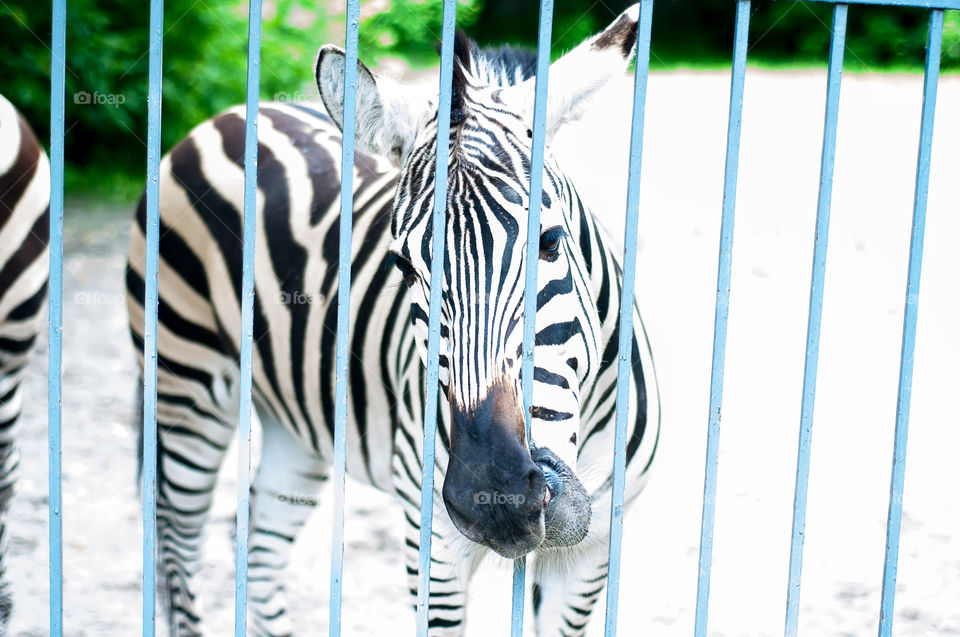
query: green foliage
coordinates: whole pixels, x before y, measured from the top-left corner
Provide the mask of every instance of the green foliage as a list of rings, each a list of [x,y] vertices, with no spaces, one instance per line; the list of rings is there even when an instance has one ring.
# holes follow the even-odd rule
[[[945,13],[944,28],[944,41],[942,57],[942,63],[949,68],[960,68],[960,11],[949,11]]]
[[[393,0],[387,9],[376,13],[362,20],[360,28],[360,54],[368,63],[386,55],[402,57],[415,66],[431,65],[437,62],[436,48],[441,40],[442,26],[442,0]],[[475,23],[480,14],[482,6],[481,0],[457,0],[456,23],[458,28],[467,29]]]
[[[86,189],[127,197],[144,180],[149,11],[146,4],[119,0],[69,0],[67,21],[66,136],[67,188]],[[162,150],[167,151],[196,124],[234,104],[242,103],[246,93],[247,0],[164,0]],[[305,100],[315,97],[312,68],[317,47],[327,41],[343,43],[342,7],[333,12],[321,0],[275,0],[267,5],[263,25],[261,98]],[[24,114],[46,146],[49,140],[49,117],[51,12],[49,3],[9,0],[0,3],[0,89]],[[736,4],[734,0],[655,0],[651,63],[656,67],[729,65]],[[752,6],[749,61],[765,65],[825,65],[829,42],[832,6],[826,3],[789,0],[754,0]],[[360,36],[361,56],[370,64],[385,56],[401,57],[414,66],[435,65],[442,20],[442,0],[363,0]],[[920,9],[850,5],[846,60],[847,69],[921,69],[926,42],[927,12]],[[530,0],[457,0],[457,23],[481,44],[515,43],[535,47],[540,3]],[[566,0],[555,4],[552,53],[555,58],[613,20],[631,0]],[[960,10],[945,13],[942,66],[945,70],[960,69]]]
[[[539,2],[518,2],[511,0],[488,0],[470,35],[484,45],[519,44],[532,48],[536,46],[539,17]],[[614,19],[629,3],[623,1],[597,2],[593,0],[567,0],[555,3],[554,10],[551,54],[553,58],[571,49]]]
[[[68,4],[67,29],[66,120],[65,150],[68,188],[90,188],[126,197],[133,178],[141,180],[145,169],[149,13],[146,5],[132,5],[124,0],[71,0]],[[217,2],[166,0],[164,13],[162,150],[169,150],[192,126],[245,98],[247,31],[246,1]],[[49,3],[0,4],[0,77],[5,78],[1,90],[22,111],[46,147],[49,140],[50,59],[51,15]],[[264,15],[260,95],[269,100],[282,91],[294,92],[312,81],[313,55],[326,36],[326,11],[313,9],[306,0],[277,0]]]
[[[170,9],[168,0],[165,21],[163,85],[164,91],[164,147],[168,148],[187,133],[190,128],[227,107],[244,101],[246,93],[247,21],[246,1],[218,4],[200,2],[182,13]],[[313,65],[316,51],[325,40],[325,13],[306,7],[309,3],[296,0],[279,0],[272,5],[274,12],[264,14],[261,54],[260,95],[265,100],[292,95],[313,81]],[[187,7],[194,0],[177,0]]]
[[[655,67],[696,66],[730,64],[736,4],[733,0],[656,0],[654,7],[651,62]],[[791,0],[754,0],[751,11],[749,60],[764,64],[826,64],[833,7],[828,3]],[[846,61],[849,68],[860,70],[921,68],[926,44],[927,11],[915,8],[851,5],[849,12]],[[535,47],[539,3],[507,0],[487,0],[487,4],[470,34],[483,43],[519,43]],[[552,57],[570,48],[609,23],[633,1],[629,0],[566,0],[555,5]],[[942,62],[945,69],[960,69],[960,11],[946,12]]]

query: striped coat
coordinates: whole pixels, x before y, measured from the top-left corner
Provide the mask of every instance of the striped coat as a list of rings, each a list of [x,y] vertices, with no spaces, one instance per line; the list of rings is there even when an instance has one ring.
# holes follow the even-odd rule
[[[317,502],[317,493],[329,474],[333,442],[341,138],[336,122],[315,110],[291,104],[264,103],[260,106],[254,320],[253,399],[263,432],[262,456],[251,494],[249,585],[251,628],[256,634],[290,634],[281,576],[293,540]],[[218,471],[234,431],[238,404],[244,111],[238,106],[200,125],[161,161],[158,367],[158,531],[162,585],[174,635],[202,634],[202,612],[193,576],[200,566],[202,533]],[[541,635],[581,634],[603,584],[606,569],[620,281],[619,247],[605,235],[572,186],[551,161],[546,219],[555,219],[558,229],[541,235],[544,281],[540,287],[546,326],[540,329],[538,349],[569,353],[570,366],[554,370],[539,361],[533,413],[545,423],[562,418],[574,427],[572,460],[556,453],[556,470],[577,468],[565,478],[581,487],[594,517],[571,547],[542,535],[543,509],[550,515],[549,495],[531,503],[540,509],[541,536],[534,577],[535,610]],[[424,386],[425,310],[421,273],[411,271],[410,254],[398,245],[399,207],[432,189],[410,170],[430,150],[416,149],[393,158],[389,147],[379,155],[358,152],[354,169],[354,215],[346,470],[352,478],[397,495],[406,515],[406,561],[411,593],[416,598]],[[430,598],[431,635],[462,634],[469,576],[489,549],[505,554],[497,544],[483,546],[451,517],[449,494],[439,492],[466,422],[458,421],[455,386],[461,373],[477,378],[477,366],[458,367],[456,307],[500,308],[490,297],[479,303],[451,287],[444,326],[448,347],[441,355],[441,399]],[[650,351],[636,310],[626,496],[629,502],[644,486],[659,434],[659,407]],[[141,200],[132,234],[126,274],[132,340],[142,356],[146,204]],[[530,78],[529,71],[461,42],[460,54],[477,73],[512,86]],[[635,9],[587,44],[581,55],[615,51],[621,67],[628,54],[624,38],[636,30]],[[578,416],[554,414],[537,396],[562,396],[573,391]],[[501,371],[520,366],[511,335],[495,356]],[[485,206],[460,208],[456,197],[447,208],[451,221]],[[583,328],[548,328],[569,312]],[[451,192],[480,192],[453,174]],[[549,492],[563,504],[562,480],[553,484],[547,471]],[[489,255],[452,268],[490,266]],[[525,196],[522,174],[510,197]],[[461,245],[453,225],[448,246]],[[491,230],[491,246],[496,249],[500,230]],[[564,299],[578,289],[577,306]],[[474,336],[458,337],[461,349]],[[502,247],[496,259],[509,263]]]
[[[7,542],[6,513],[16,482],[18,460],[16,430],[22,404],[21,382],[36,339],[42,330],[49,269],[48,255],[50,171],[48,158],[29,125],[10,102],[0,94],[0,635],[5,635],[12,602],[12,593],[6,577],[6,550]]]

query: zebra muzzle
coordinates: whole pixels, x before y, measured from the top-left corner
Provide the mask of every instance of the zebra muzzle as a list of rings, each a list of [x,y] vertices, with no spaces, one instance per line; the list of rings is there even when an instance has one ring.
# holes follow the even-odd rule
[[[581,542],[588,532],[591,518],[591,507],[590,500],[582,484],[570,468],[555,454],[549,449],[534,447],[531,451],[531,457],[543,473],[546,486],[546,493],[544,497],[544,517],[545,531],[543,548],[571,546]]]

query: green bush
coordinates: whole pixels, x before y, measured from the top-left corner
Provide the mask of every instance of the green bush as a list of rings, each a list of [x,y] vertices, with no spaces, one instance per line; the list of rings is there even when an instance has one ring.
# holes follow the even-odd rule
[[[651,64],[656,68],[730,65],[736,5],[735,0],[655,0],[653,13]],[[829,42],[833,7],[827,3],[790,0],[754,0],[751,5],[750,42],[749,59],[751,63],[786,65],[825,65]],[[846,63],[852,70],[922,68],[926,41],[927,11],[914,8],[851,5],[849,12]],[[628,0],[567,0],[554,6],[553,56],[571,48],[583,39],[609,23],[632,2]],[[471,33],[485,43],[517,42],[535,46],[539,2],[488,1]],[[943,68],[960,69],[960,12],[948,11],[945,20]]]
[[[960,67],[960,11],[949,11],[945,13],[944,28],[944,43],[942,57],[942,63],[948,68],[956,69]]]
[[[124,0],[72,0],[68,3],[65,146],[68,189],[118,190],[123,197],[143,186],[147,121],[146,101],[149,52],[148,35],[149,13],[146,4],[132,6]],[[164,153],[193,126],[221,110],[244,100],[246,80],[247,20],[245,2],[195,2],[191,0],[165,0],[163,55],[162,148]],[[23,112],[46,147],[49,142],[49,117],[51,12],[49,3],[0,4],[0,76],[5,80],[0,90]],[[263,21],[261,95],[268,99],[281,91],[295,90],[312,79],[313,56],[326,37],[327,14],[300,0],[277,0]]]
[[[126,0],[69,0],[67,21],[66,150],[68,188],[129,194],[141,188],[145,166],[146,110],[149,11],[146,3],[132,4]],[[162,149],[166,151],[193,126],[230,105],[243,102],[246,93],[247,0],[166,0],[164,16]],[[264,99],[314,97],[312,66],[318,45],[330,41],[343,43],[343,17],[318,0],[273,0],[264,14],[260,97]],[[49,141],[50,4],[42,2],[0,2],[0,90],[22,110],[46,146]],[[652,64],[657,67],[729,65],[735,6],[734,0],[658,0],[654,4]],[[822,65],[826,62],[832,6],[819,2],[753,0],[749,60],[753,64]],[[845,62],[851,69],[919,69],[923,63],[928,12],[918,9],[851,5]],[[442,0],[373,0],[362,2],[361,57],[371,63],[385,56],[402,57],[415,66],[434,64],[441,31]],[[535,47],[539,3],[532,0],[457,0],[457,24],[482,44],[514,43]],[[552,52],[555,57],[613,20],[630,0],[565,0],[555,6]],[[946,12],[942,65],[944,69],[960,69],[960,11]]]
[[[441,40],[442,24],[442,0],[393,0],[386,11],[378,12],[363,20],[360,27],[360,51],[363,59],[369,62],[386,55],[401,57],[414,66],[433,65],[438,59],[435,50]],[[480,15],[482,6],[481,0],[457,0],[456,27],[469,31]]]

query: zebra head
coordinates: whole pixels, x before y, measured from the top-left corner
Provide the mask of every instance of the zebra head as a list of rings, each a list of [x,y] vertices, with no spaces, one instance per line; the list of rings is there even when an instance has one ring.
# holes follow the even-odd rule
[[[531,441],[527,441],[520,379],[534,89],[533,60],[508,49],[497,52],[481,51],[460,33],[455,42],[442,299],[440,385],[450,411],[450,454],[443,484],[443,498],[451,520],[464,536],[512,559],[534,550],[576,545],[588,534],[591,516],[590,500],[578,477],[577,456],[581,428],[580,397],[595,379],[603,344],[601,324],[587,260],[577,239],[585,214],[575,191],[548,153],[544,169],[538,268],[535,367],[531,421]],[[421,359],[426,360],[432,245],[432,218],[438,115],[436,99],[418,99],[413,91],[376,75],[360,64],[357,90],[357,139],[364,149],[393,158],[401,168],[392,221],[392,251],[406,283]],[[598,89],[626,69],[636,43],[638,8],[634,5],[609,26],[550,66],[547,144],[565,123],[579,118]],[[338,47],[322,47],[316,69],[318,88],[331,117],[342,127],[344,54]]]

